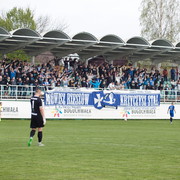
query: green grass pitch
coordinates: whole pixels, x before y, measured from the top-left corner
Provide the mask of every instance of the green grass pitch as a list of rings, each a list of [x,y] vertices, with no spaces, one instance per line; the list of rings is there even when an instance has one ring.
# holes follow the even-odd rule
[[[130,120],[126,122],[121,120],[73,120],[47,121],[47,125],[44,129],[44,141],[45,147],[37,147],[37,133],[35,136],[31,147],[26,146],[29,138],[29,121],[25,120],[2,120],[0,123],[0,180],[37,180],[41,179],[46,180],[180,180],[180,121],[176,120],[171,126],[168,120]]]

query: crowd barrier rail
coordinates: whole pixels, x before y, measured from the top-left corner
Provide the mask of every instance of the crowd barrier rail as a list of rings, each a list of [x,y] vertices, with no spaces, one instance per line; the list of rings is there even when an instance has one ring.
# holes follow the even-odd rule
[[[31,95],[32,97],[36,88],[40,88],[43,92],[54,90],[59,91],[73,91],[82,89],[82,90],[86,89],[90,89],[92,90],[94,88],[86,88],[68,87],[60,87],[44,86],[40,86],[24,85],[0,85],[0,100],[11,100],[9,99],[16,100],[25,100],[30,99]],[[163,102],[180,102],[180,90],[176,90],[161,90],[160,93],[160,101]],[[127,89],[127,91],[135,91],[132,89]],[[105,89],[110,91],[112,91],[109,89]],[[98,89],[101,90],[105,90],[103,89]],[[137,90],[136,88],[135,90]],[[123,90],[124,92],[124,89]]]

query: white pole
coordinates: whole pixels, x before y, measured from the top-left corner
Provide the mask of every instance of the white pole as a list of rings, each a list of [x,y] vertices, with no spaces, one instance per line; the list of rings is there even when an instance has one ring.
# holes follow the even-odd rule
[[[34,66],[35,63],[35,56],[32,56],[31,61]]]

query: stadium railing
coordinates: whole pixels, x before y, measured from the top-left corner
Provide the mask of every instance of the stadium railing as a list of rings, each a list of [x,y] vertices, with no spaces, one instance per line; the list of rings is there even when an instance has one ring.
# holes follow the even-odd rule
[[[40,88],[43,92],[55,89],[57,88],[58,90],[65,91],[71,91],[76,89],[77,90],[79,88],[69,87],[60,87],[44,86],[40,86],[22,85],[0,85],[0,100],[5,100],[9,99],[18,100],[18,99],[25,100],[30,99],[31,96],[33,96],[33,94],[36,88]],[[180,90],[161,90],[160,92],[161,102],[180,102]],[[127,91],[134,91],[131,89],[127,89]],[[101,88],[100,90],[102,90]]]

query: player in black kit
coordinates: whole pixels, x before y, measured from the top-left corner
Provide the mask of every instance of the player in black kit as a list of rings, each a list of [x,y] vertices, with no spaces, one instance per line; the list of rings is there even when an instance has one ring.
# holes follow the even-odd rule
[[[44,144],[42,144],[42,130],[46,122],[44,110],[42,103],[42,101],[40,97],[42,95],[42,91],[39,89],[37,89],[34,96],[32,97],[30,101],[31,103],[31,119],[30,128],[32,129],[30,133],[30,138],[28,142],[28,146],[31,146],[33,138],[33,137],[35,134],[37,127],[38,129],[38,145],[40,146],[44,146]]]

